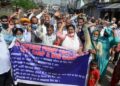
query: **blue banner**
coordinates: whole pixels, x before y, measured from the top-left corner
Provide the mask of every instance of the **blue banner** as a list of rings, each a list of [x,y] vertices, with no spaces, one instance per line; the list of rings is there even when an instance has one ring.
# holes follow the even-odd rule
[[[37,45],[33,44],[23,43],[16,42],[14,46],[10,49],[11,59],[12,71],[15,84],[19,83],[17,82],[23,83],[40,85],[44,85],[53,86],[57,85],[64,86],[62,85],[69,86],[86,86],[87,75],[89,67],[88,63],[89,63],[90,56],[88,52],[85,52],[79,56],[74,51],[70,50],[62,49],[62,48],[46,46],[42,45]]]

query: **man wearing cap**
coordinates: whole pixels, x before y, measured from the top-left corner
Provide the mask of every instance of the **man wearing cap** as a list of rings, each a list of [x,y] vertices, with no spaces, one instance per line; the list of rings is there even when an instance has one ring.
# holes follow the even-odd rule
[[[24,32],[24,36],[25,42],[31,42],[31,24],[29,19],[27,18],[21,18],[20,21],[21,25],[21,29],[22,28]]]

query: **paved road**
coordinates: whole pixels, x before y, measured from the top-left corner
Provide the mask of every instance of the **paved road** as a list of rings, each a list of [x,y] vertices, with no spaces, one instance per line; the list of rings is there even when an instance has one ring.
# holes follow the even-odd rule
[[[107,72],[105,77],[102,81],[101,84],[97,85],[100,86],[110,86],[110,83],[113,71],[114,67],[115,66],[111,63],[109,63],[107,70]],[[119,83],[117,86],[120,86],[120,80]]]

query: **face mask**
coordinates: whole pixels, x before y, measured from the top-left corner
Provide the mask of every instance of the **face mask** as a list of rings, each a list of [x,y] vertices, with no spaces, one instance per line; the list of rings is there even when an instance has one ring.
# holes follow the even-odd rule
[[[15,27],[17,28],[21,28],[21,25],[20,24],[16,24]]]
[[[115,21],[111,21],[111,23],[115,23]]]
[[[70,37],[74,37],[75,34],[73,33],[67,35]]]
[[[8,24],[2,24],[2,26],[4,29],[8,29]]]
[[[99,38],[94,36],[93,39],[95,41]]]
[[[38,24],[32,24],[31,26],[32,30],[36,30],[38,26]]]
[[[16,38],[21,39],[23,38],[23,35],[16,35]]]

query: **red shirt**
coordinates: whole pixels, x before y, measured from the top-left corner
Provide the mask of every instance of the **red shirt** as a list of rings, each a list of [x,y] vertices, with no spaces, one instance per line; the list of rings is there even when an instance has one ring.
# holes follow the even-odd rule
[[[95,86],[95,85],[97,81],[98,79],[99,81],[100,75],[99,70],[97,69],[93,69],[95,70],[90,70],[89,74],[88,85],[89,86]]]

